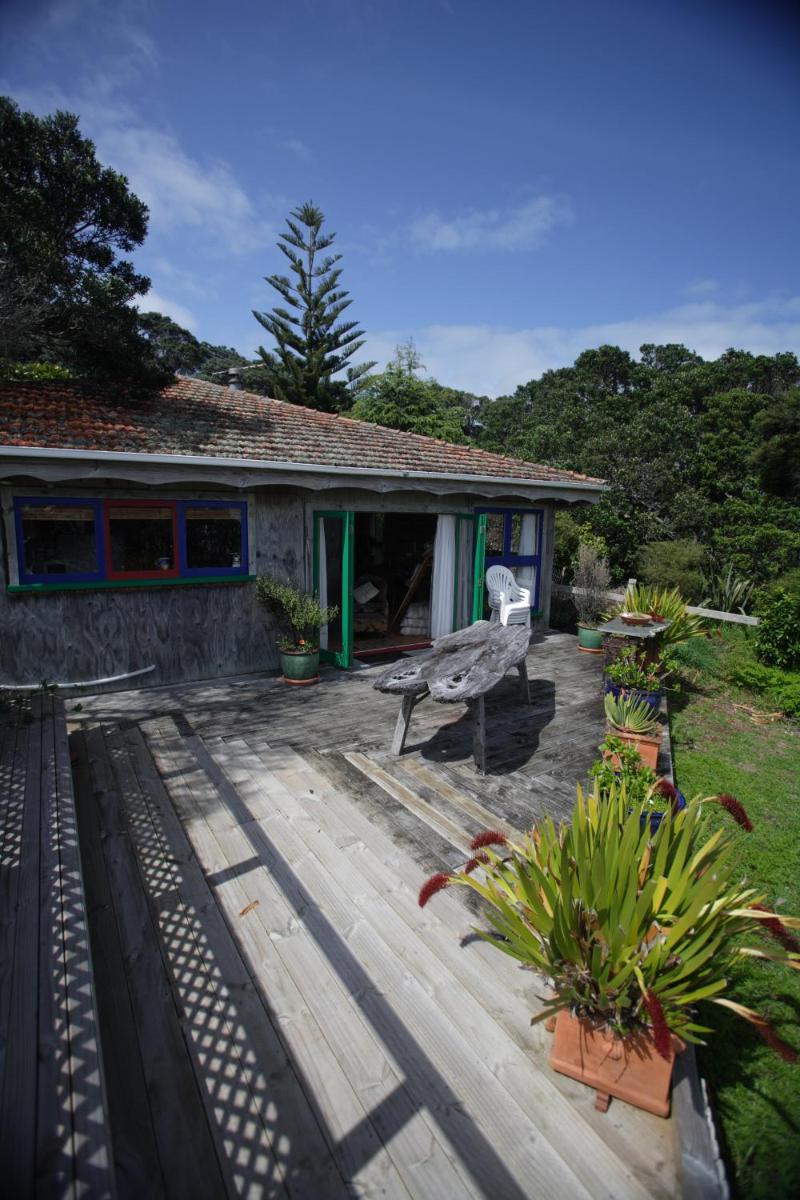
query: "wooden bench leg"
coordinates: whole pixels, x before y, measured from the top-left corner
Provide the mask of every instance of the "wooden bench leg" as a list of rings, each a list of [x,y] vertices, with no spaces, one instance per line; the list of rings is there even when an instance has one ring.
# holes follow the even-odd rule
[[[473,753],[476,769],[482,776],[486,773],[486,729],[484,697],[482,695],[470,703],[473,722]]]
[[[413,710],[417,703],[428,694],[427,689],[423,693],[417,694],[410,693],[403,695],[394,733],[390,751],[394,755],[400,755],[404,747]]]
[[[526,659],[522,659],[520,663],[518,663],[517,668],[520,678],[523,699],[527,705],[531,705],[531,700],[529,682],[527,671]]]

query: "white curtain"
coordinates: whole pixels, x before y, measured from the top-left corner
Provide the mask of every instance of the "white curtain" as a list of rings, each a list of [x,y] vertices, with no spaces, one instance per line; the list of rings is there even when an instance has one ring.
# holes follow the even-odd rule
[[[454,515],[442,514],[438,516],[434,547],[431,598],[431,637],[435,639],[452,631],[455,578],[455,537],[456,519]]]
[[[321,607],[326,607],[328,602],[327,556],[325,528],[325,518],[320,518],[318,522],[318,565],[319,599]],[[328,649],[328,625],[323,624],[320,631],[320,649]]]
[[[539,513],[523,513],[521,520],[520,536],[518,554],[522,556],[533,556],[536,552],[538,537]],[[516,574],[516,580],[519,585],[529,589],[531,593],[531,603],[535,604],[536,582],[536,567],[532,565],[525,565],[518,568]]]

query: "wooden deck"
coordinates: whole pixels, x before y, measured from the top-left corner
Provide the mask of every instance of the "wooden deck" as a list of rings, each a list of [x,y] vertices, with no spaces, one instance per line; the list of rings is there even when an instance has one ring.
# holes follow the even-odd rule
[[[534,704],[520,706],[517,675],[507,677],[487,702],[488,775],[473,771],[471,723],[462,707],[423,703],[415,711],[405,753],[397,760],[388,753],[399,701],[371,689],[378,668],[326,674],[320,687],[295,690],[264,677],[95,697],[72,709],[78,811],[118,1195],[125,1196],[439,1197],[639,1199],[676,1196],[674,1126],[615,1101],[606,1115],[593,1111],[593,1093],[547,1069],[549,1034],[528,1024],[542,987],[536,978],[470,935],[473,916],[460,894],[442,893],[423,911],[416,904],[417,889],[431,871],[463,863],[469,838],[484,827],[523,828],[540,814],[565,815],[601,739],[600,667],[595,657],[577,654],[573,638],[553,634],[534,643],[528,661]]]

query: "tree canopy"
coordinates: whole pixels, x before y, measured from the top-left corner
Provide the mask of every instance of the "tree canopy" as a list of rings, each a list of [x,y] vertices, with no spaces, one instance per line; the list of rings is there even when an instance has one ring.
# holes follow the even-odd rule
[[[278,247],[289,262],[291,276],[276,273],[266,277],[266,282],[277,291],[283,302],[267,313],[253,314],[274,340],[274,348],[257,350],[265,366],[264,389],[277,398],[327,411],[342,411],[351,406],[359,384],[375,364],[369,361],[353,367],[351,360],[363,346],[363,332],[354,320],[339,320],[352,302],[340,283],[342,268],[336,266],[342,257],[339,253],[327,254],[335,239],[335,234],[323,232],[324,213],[309,201],[293,210],[285,222],[289,230],[279,235]]]
[[[148,209],[130,190],[126,177],[98,162],[93,143],[79,133],[77,116],[61,111],[43,118],[20,110],[12,100],[0,96],[0,356],[6,360],[57,362],[80,374],[98,377],[157,377],[159,373],[138,330],[138,315],[130,302],[147,291],[151,282],[126,257],[146,238]]]
[[[710,363],[681,345],[644,345],[639,362],[618,347],[606,346],[582,353],[571,367],[547,372],[506,397],[481,405],[481,443],[485,448],[602,477],[610,487],[598,505],[581,515],[588,527],[605,538],[618,577],[637,573],[642,546],[655,541],[698,539],[714,563],[728,564],[760,581],[796,566],[800,558],[800,507],[792,501],[797,496],[800,364],[793,354],[758,356],[732,349]]]
[[[452,442],[463,442],[465,438],[465,425],[468,414],[467,401],[462,394],[441,385],[434,378],[422,379],[418,373],[425,368],[413,344],[409,342],[396,347],[395,356],[384,372],[367,378],[351,411],[352,417],[393,428],[440,438]]]

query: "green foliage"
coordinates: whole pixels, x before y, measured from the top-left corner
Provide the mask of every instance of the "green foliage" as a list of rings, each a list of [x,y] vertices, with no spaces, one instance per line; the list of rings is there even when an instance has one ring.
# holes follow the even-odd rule
[[[722,644],[717,640],[706,637],[696,637],[669,647],[669,661],[673,667],[687,667],[692,670],[711,676],[717,675],[720,668],[720,660],[723,650]]]
[[[792,595],[778,587],[761,608],[755,643],[756,654],[762,663],[786,669],[800,667],[800,595]]]
[[[292,636],[291,641],[284,639],[282,648],[305,646],[308,650],[316,650],[319,645],[320,628],[334,619],[339,611],[337,606],[321,607],[317,598],[303,592],[291,583],[260,576],[256,582],[256,594],[259,601],[272,611],[282,616],[290,628]]]
[[[610,488],[584,518],[591,529],[605,537],[614,578],[636,575],[641,548],[651,542],[696,539],[723,564],[732,563],[737,574],[761,582],[795,565],[800,557],[800,508],[791,487],[781,485],[779,496],[768,494],[758,448],[778,438],[784,480],[800,460],[793,450],[794,405],[778,406],[779,399],[800,385],[800,366],[795,355],[755,356],[743,351],[729,351],[713,362],[705,362],[684,347],[644,345],[639,363],[615,346],[580,355],[572,367],[549,372],[517,389],[515,394],[483,405],[481,444],[489,449],[606,478]]]
[[[733,564],[729,563],[724,570],[710,571],[703,575],[704,594],[700,606],[720,612],[731,613],[737,612],[746,613],[751,603],[756,586],[752,580],[737,575]]]
[[[349,415],[355,418],[388,427],[435,437],[451,442],[464,442],[467,415],[462,396],[452,389],[446,388],[433,379],[420,379],[416,372],[423,366],[411,342],[397,347],[395,357],[388,365],[385,372],[366,379]]]
[[[735,832],[731,861],[737,876],[770,897],[764,902],[779,913],[800,911],[800,807],[797,802],[800,773],[800,737],[795,727],[784,721],[764,723],[733,706],[746,698],[720,677],[720,668],[731,656],[752,658],[752,640],[737,629],[709,643],[700,638],[680,650],[713,645],[718,653],[713,679],[687,675],[685,689],[670,711],[674,763],[678,785],[687,796],[717,790],[734,794],[745,807],[755,827],[754,833]],[[741,1200],[786,1200],[800,1195],[800,1092],[797,1063],[783,1062],[766,1046],[753,1027],[743,1026],[734,1013],[708,1006],[706,1024],[714,1024],[715,1036],[700,1053],[700,1066],[714,1097],[715,1114],[722,1124],[735,1194]],[[731,990],[745,1005],[758,1008],[783,1040],[800,1052],[800,972],[787,972],[781,965],[741,957],[729,975]],[[712,808],[712,826],[727,828],[727,814]],[[775,945],[764,933],[763,945]]]
[[[558,577],[572,579],[572,575],[577,565],[579,546],[582,544],[593,548],[602,559],[608,559],[608,549],[605,539],[593,530],[586,519],[580,520],[569,510],[558,510],[555,515],[554,571]]]
[[[61,111],[44,118],[22,111],[8,98],[0,97],[0,338],[0,358],[10,361],[56,362],[83,376],[159,382],[165,377],[150,358],[145,340],[138,334],[138,314],[131,301],[148,291],[149,281],[124,257],[143,243],[147,229],[147,207],[129,190],[127,178],[97,162],[94,144],[80,134],[76,115]]]
[[[623,785],[611,780],[606,791],[584,794],[580,788],[570,821],[556,828],[549,816],[519,842],[494,838],[500,849],[484,848],[483,869],[456,872],[444,882],[471,888],[486,901],[493,932],[477,931],[484,940],[552,980],[556,995],[534,1019],[538,1021],[566,1008],[625,1035],[649,1025],[649,995],[655,996],[671,1029],[688,1040],[699,1041],[708,1028],[696,1021],[695,1006],[706,998],[732,1008],[756,1024],[760,1017],[724,997],[731,965],[746,955],[790,963],[793,956],[741,946],[741,936],[760,927],[751,905],[764,901],[764,895],[738,884],[731,860],[735,834],[723,828],[711,834],[708,804],[698,797],[677,814],[666,812],[655,835],[649,828],[647,803],[632,806]],[[425,901],[442,883],[436,876],[420,898]],[[781,921],[794,926],[800,921],[782,916]]]
[[[705,559],[705,551],[696,539],[678,539],[671,541],[653,541],[643,548],[640,561],[640,576],[646,584],[667,589],[675,588],[692,604],[698,603],[703,593],[705,585],[702,569]]]
[[[590,774],[597,783],[602,799],[613,793],[615,787],[620,786],[624,788],[626,798],[630,806],[647,804],[649,811],[666,811],[670,803],[653,790],[657,780],[656,773],[643,763],[637,750],[629,743],[618,737],[608,736],[599,747],[602,756],[592,765]]]
[[[73,378],[72,372],[67,368],[55,363],[43,362],[0,362],[0,378],[4,380],[36,382],[66,380]]]
[[[342,269],[336,265],[342,259],[340,254],[325,254],[335,241],[335,234],[323,233],[324,213],[311,203],[305,203],[292,211],[286,222],[289,231],[279,235],[278,247],[288,261],[292,277],[276,274],[266,277],[266,282],[278,292],[282,302],[270,312],[253,314],[274,340],[274,350],[259,348],[258,352],[264,364],[268,391],[275,398],[327,411],[348,409],[363,378],[375,364],[370,362],[354,367],[348,364],[364,343],[357,321],[340,321],[341,317],[352,302],[340,284]],[[346,379],[336,379],[343,371]]]
[[[629,587],[621,604],[615,605],[608,614],[609,620],[623,611],[656,614],[670,623],[661,635],[659,644],[663,647],[673,646],[688,639],[704,635],[706,631],[706,623],[699,617],[688,613],[686,604],[677,589],[665,589],[638,583],[632,587]]]
[[[615,659],[606,666],[606,675],[616,686],[647,691],[658,691],[661,687],[661,680],[658,666],[654,663],[649,663],[636,647],[632,645],[622,646]]]
[[[623,695],[615,696],[611,693],[606,693],[604,697],[604,709],[606,717],[613,726],[630,734],[649,735],[655,732],[658,727],[658,721],[651,706],[644,700],[636,697]]]
[[[758,415],[757,428],[761,441],[752,454],[752,462],[766,491],[785,498],[800,499],[800,388],[796,388],[780,397]]]

